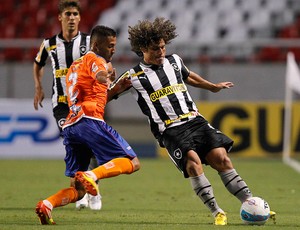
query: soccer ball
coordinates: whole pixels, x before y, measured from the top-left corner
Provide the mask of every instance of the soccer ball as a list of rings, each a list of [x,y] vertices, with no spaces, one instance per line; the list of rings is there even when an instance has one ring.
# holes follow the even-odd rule
[[[259,197],[250,197],[252,198],[248,198],[244,203],[243,201],[240,211],[240,216],[242,220],[245,224],[254,225],[262,225],[266,223],[270,216],[270,208],[267,202],[263,199]]]

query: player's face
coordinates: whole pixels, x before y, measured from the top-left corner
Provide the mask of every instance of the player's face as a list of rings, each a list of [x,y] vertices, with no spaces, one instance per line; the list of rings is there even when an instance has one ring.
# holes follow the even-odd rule
[[[112,59],[113,54],[115,53],[116,43],[116,37],[110,36],[107,37],[100,41],[99,42],[97,46],[97,50],[98,50],[97,54],[104,58],[107,62],[110,62]]]
[[[61,21],[62,29],[63,32],[76,32],[78,31],[78,27],[80,20],[80,14],[77,8],[73,7],[67,7],[58,17],[59,21]]]
[[[162,38],[159,42],[151,45],[146,49],[142,49],[144,60],[147,64],[157,65],[161,65],[163,64],[166,53],[166,45],[164,40]]]

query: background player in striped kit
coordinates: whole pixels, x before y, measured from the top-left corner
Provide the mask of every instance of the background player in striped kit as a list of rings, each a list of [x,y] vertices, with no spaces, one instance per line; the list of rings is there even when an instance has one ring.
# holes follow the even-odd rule
[[[58,34],[44,40],[41,45],[39,52],[36,57],[33,66],[33,73],[35,86],[34,107],[37,111],[40,105],[41,108],[44,97],[44,93],[42,85],[42,78],[44,74],[44,67],[48,57],[50,57],[52,66],[53,77],[52,100],[53,113],[60,131],[64,123],[69,112],[69,108],[67,102],[65,77],[72,62],[85,54],[90,48],[90,36],[79,31],[79,23],[81,19],[80,14],[80,2],[77,0],[62,0],[59,2],[58,9],[59,13],[58,18],[61,23],[62,31]],[[102,206],[101,195],[93,196],[87,194],[81,201],[76,202],[76,208],[80,209],[88,206],[93,210],[100,210]],[[89,168],[95,168],[97,165],[96,161],[93,157]]]
[[[135,26],[129,27],[129,38],[131,45],[132,51],[142,58],[140,63],[119,77],[116,81],[120,79],[128,79],[127,81],[121,80],[115,87],[121,92],[120,88],[130,90],[136,99],[141,110],[148,118],[152,132],[162,147],[166,148],[172,161],[183,174],[185,178],[189,178],[193,189],[197,195],[211,212],[214,218],[214,225],[227,225],[227,218],[225,212],[220,208],[214,196],[213,189],[209,181],[204,174],[202,163],[209,165],[218,172],[222,181],[229,192],[242,202],[253,195],[247,185],[235,170],[231,161],[227,154],[232,147],[233,141],[220,131],[211,126],[199,112],[187,89],[185,83],[195,87],[209,90],[214,92],[233,87],[233,83],[229,82],[222,82],[215,84],[204,79],[197,74],[189,70],[184,64],[181,58],[175,54],[166,56],[166,44],[169,44],[177,35],[175,31],[177,27],[170,21],[163,18],[157,18],[152,22],[147,20],[141,21]]]

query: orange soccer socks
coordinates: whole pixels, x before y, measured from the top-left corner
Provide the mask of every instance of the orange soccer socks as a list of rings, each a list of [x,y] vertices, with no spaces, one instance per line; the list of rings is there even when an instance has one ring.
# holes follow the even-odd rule
[[[121,174],[130,174],[134,171],[134,167],[130,159],[126,158],[116,158],[112,160],[103,165],[100,166],[90,171],[94,173],[97,178],[93,178],[94,180],[112,177],[117,176]]]
[[[77,190],[73,187],[69,187],[61,190],[55,194],[51,196],[46,199],[48,201],[52,204],[53,208],[62,206],[67,205],[67,204],[76,202],[78,198],[78,194]]]

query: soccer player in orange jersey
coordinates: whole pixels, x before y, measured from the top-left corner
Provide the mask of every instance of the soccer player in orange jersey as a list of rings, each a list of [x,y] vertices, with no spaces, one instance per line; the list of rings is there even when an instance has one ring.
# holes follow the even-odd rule
[[[35,88],[34,101],[34,106],[35,110],[39,110],[39,106],[43,108],[44,92],[42,85],[42,79],[44,75],[44,67],[47,63],[47,59],[50,58],[51,62],[53,78],[52,91],[52,100],[53,114],[60,132],[68,114],[69,110],[66,93],[66,82],[65,78],[69,68],[73,62],[75,60],[83,56],[90,48],[90,35],[79,31],[79,26],[81,19],[81,6],[79,0],[59,0],[58,7],[58,19],[61,25],[61,32],[49,38],[44,39],[40,47],[40,49],[34,61],[33,68],[33,75]],[[94,210],[100,210],[102,207],[101,195],[93,196],[87,194],[84,198],[79,201],[75,205],[77,209],[88,207]],[[92,158],[89,166],[91,169],[98,166],[95,158]]]
[[[41,224],[55,224],[52,217],[52,209],[75,202],[83,197],[87,193],[95,196],[98,192],[98,187],[95,181],[99,179],[107,178],[117,176],[121,174],[130,174],[140,169],[139,160],[129,144],[110,126],[104,120],[104,112],[107,101],[112,97],[112,90],[108,91],[108,87],[114,77],[114,73],[109,64],[115,51],[116,41],[116,33],[113,29],[103,26],[95,26],[91,33],[91,50],[82,57],[74,62],[69,69],[66,79],[68,102],[70,111],[63,128],[64,143],[66,150],[66,155],[65,159],[66,167],[65,175],[75,179],[75,185],[61,190],[55,194],[39,202],[36,207],[36,212]],[[87,172],[91,156],[94,156],[100,166]]]

